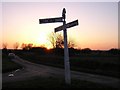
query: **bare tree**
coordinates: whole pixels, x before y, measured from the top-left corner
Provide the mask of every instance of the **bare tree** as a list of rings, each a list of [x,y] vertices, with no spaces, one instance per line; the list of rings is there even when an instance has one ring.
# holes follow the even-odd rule
[[[25,49],[26,45],[27,44],[22,43],[21,48],[24,49]]]
[[[7,43],[3,43],[2,47],[3,45],[3,49],[7,49],[8,44]]]
[[[57,34],[53,32],[49,35],[49,40],[53,47],[54,48],[64,48],[64,39],[62,35],[58,33]],[[71,38],[68,42],[68,48],[74,48],[75,44],[73,40]]]
[[[50,33],[50,35],[48,37],[48,39],[52,45],[53,48],[57,47],[56,46],[56,36],[54,32]]]
[[[14,45],[14,49],[18,49],[19,45],[19,43],[17,41]]]
[[[33,44],[31,43],[30,42],[27,46],[28,50],[32,48]]]
[[[64,43],[63,36],[60,34],[58,34],[56,38],[56,48],[64,48]]]
[[[24,50],[30,50],[32,48],[33,44],[32,43],[26,44],[22,43],[21,48]]]
[[[68,48],[74,48],[76,46],[74,40],[72,39],[71,38],[68,42]]]

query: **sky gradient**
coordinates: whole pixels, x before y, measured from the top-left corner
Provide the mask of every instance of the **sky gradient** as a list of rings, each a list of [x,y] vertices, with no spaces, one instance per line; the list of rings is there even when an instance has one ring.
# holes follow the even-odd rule
[[[89,48],[94,49],[107,50],[111,48],[118,48],[118,3],[116,2],[66,2],[59,2],[61,3],[53,2],[35,2],[37,3],[31,2],[9,2],[3,2],[2,5],[2,26],[3,26],[2,30],[0,30],[1,33],[2,31],[2,43],[8,43],[8,48],[13,48],[13,45],[17,42],[21,43],[19,44],[26,43],[32,43],[35,45],[41,45],[45,44],[45,46],[50,47],[51,47],[51,45],[48,39],[48,35],[52,32],[54,32],[54,28],[58,27],[59,26],[63,24],[61,23],[39,24],[39,19],[46,18],[62,17],[62,9],[66,7],[67,14],[66,12],[67,17],[66,21],[69,22],[73,21],[77,19],[78,19],[80,25],[67,29],[68,35],[68,39],[71,38],[74,40],[78,48]],[[61,30],[59,33],[63,34]]]

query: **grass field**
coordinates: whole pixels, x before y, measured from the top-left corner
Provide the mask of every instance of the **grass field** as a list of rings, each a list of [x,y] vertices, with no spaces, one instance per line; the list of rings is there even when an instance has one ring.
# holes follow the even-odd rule
[[[92,73],[104,75],[116,77],[120,77],[119,75],[120,73],[119,71],[120,61],[118,58],[118,56],[108,55],[104,56],[106,55],[103,56],[99,55],[101,56],[87,55],[84,55],[80,56],[70,57],[70,60],[71,70],[74,70],[79,71]],[[31,62],[43,64],[57,67],[64,68],[64,57],[58,56],[52,55],[54,56],[48,55],[40,55],[39,53],[19,52],[19,54],[16,54],[22,58]]]
[[[2,53],[2,73],[9,72],[23,67],[21,66],[20,65],[15,63],[16,62],[11,61],[9,57],[8,56],[8,55]]]

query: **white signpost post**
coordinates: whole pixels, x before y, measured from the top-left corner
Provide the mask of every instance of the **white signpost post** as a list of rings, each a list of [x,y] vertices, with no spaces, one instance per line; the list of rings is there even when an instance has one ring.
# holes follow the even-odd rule
[[[63,8],[62,17],[54,18],[40,19],[39,18],[39,22],[40,24],[47,23],[52,23],[59,22],[63,22],[63,25],[56,28],[55,27],[55,32],[57,32],[63,30],[64,40],[64,59],[65,73],[65,80],[66,84],[71,84],[71,80],[70,67],[69,58],[69,54],[67,42],[67,29],[65,28],[68,28],[78,25],[78,20],[76,20],[66,24],[65,17],[66,19],[66,12],[65,8]]]

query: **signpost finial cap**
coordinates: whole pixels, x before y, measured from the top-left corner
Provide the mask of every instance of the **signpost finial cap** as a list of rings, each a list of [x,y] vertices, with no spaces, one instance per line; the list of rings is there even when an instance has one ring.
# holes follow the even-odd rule
[[[66,9],[64,7],[63,9],[63,14],[65,14],[66,13]]]
[[[66,16],[65,13],[66,15],[66,10],[67,9],[63,8],[62,16],[65,21]]]

